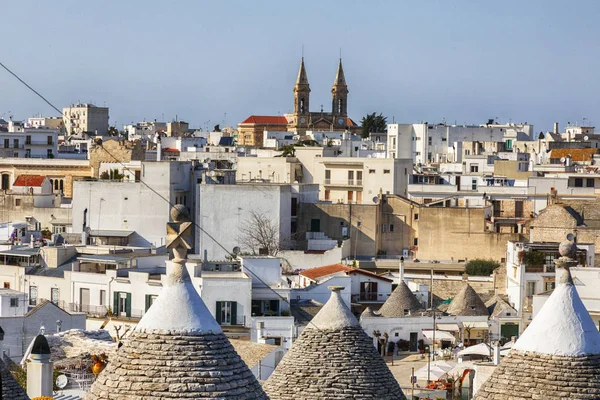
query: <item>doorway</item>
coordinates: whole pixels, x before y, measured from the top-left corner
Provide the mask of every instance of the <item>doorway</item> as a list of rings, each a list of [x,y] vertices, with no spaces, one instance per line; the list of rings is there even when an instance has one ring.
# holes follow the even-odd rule
[[[80,297],[81,311],[85,312],[88,311],[89,306],[90,302],[90,292],[89,288],[80,288]]]
[[[418,333],[416,332],[410,332],[409,349],[410,352],[414,352],[418,351]]]

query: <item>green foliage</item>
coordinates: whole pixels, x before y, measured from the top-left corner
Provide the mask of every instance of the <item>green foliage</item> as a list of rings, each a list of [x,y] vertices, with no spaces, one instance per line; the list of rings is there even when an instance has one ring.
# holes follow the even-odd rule
[[[382,133],[387,132],[387,118],[381,114],[377,115],[375,111],[374,113],[368,114],[362,118],[361,122],[362,128],[362,137],[366,138],[372,133]]]
[[[286,157],[290,156],[291,157],[295,156],[295,146],[293,145],[286,145],[279,148],[279,151],[283,151],[282,152],[280,156],[282,157]]]
[[[117,180],[119,181],[123,179],[124,175],[119,173],[118,169],[110,169],[112,170],[102,172],[100,175],[100,179],[107,180]]]
[[[290,315],[290,311],[289,309],[286,309],[282,310],[280,314],[282,315],[280,316],[290,316],[291,314]]]
[[[525,252],[525,253],[523,257],[523,263],[527,266],[536,267],[543,266],[545,263],[545,254],[541,252],[533,251]]]
[[[468,261],[465,267],[465,271],[468,275],[477,276],[488,276],[492,274],[494,270],[500,266],[499,262],[489,259],[475,259]]]

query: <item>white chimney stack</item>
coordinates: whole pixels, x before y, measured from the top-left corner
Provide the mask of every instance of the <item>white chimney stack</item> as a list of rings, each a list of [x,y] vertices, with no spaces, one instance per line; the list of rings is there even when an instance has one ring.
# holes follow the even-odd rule
[[[558,134],[559,132],[559,124],[558,122],[554,122],[554,126],[553,131],[554,134]]]
[[[43,335],[38,335],[34,341],[30,357],[30,361],[27,365],[27,395],[31,398],[43,396],[53,397],[53,364],[50,360],[50,351],[48,343],[46,339]]]
[[[499,365],[500,363],[500,346],[499,342],[495,342],[493,345],[493,364],[495,365]]]

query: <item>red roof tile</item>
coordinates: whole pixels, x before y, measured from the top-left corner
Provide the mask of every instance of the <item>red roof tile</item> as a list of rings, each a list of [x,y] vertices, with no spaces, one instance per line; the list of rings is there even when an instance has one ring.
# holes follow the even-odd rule
[[[359,273],[383,280],[387,281],[392,282],[392,280],[362,269],[350,267],[340,264],[334,264],[332,265],[324,266],[310,269],[300,272],[300,274],[310,279],[315,280],[323,277],[341,272],[347,274],[355,273]]]
[[[282,116],[258,116],[252,115],[240,123],[244,124],[275,125],[287,125],[288,123],[286,117]]]
[[[180,153],[180,151],[176,149],[169,148],[165,148],[163,151],[163,152],[170,153]]]
[[[13,185],[14,186],[37,187],[41,186],[44,181],[46,177],[45,176],[37,175],[20,175],[16,180]]]

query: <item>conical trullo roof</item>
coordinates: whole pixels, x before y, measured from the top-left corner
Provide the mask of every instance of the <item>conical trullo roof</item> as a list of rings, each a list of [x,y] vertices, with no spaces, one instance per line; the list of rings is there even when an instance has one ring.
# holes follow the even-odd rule
[[[529,326],[513,346],[510,352],[476,394],[475,400],[492,399],[496,400],[521,399],[543,399],[548,400],[571,399],[600,399],[600,333],[579,297],[568,268],[562,280]]]
[[[193,286],[186,268],[175,260],[175,265],[160,295],[100,375],[85,398],[89,400],[109,399],[113,400],[149,399],[157,400],[178,399],[222,399],[241,400],[268,399],[257,380],[235,351]]]
[[[451,302],[446,311],[449,314],[453,316],[489,316],[489,312],[485,304],[471,286],[467,282],[458,294],[457,294]]]
[[[362,312],[360,316],[361,320],[363,317],[375,317],[377,316],[370,307],[367,306],[363,312]]]
[[[381,307],[377,313],[379,316],[390,318],[398,318],[407,316],[407,312],[410,315],[424,308],[415,295],[406,284],[403,280],[400,283]]]
[[[0,375],[2,391],[0,394],[0,399],[21,400],[30,400],[25,391],[20,385],[14,378],[8,368],[5,362],[0,358]]]
[[[333,292],[329,300],[297,339],[264,385],[265,390],[271,400],[330,400],[353,399],[402,400],[406,399],[401,389],[385,363],[373,345],[373,341],[362,329],[357,320],[344,303],[339,293],[340,287],[332,287]]]

